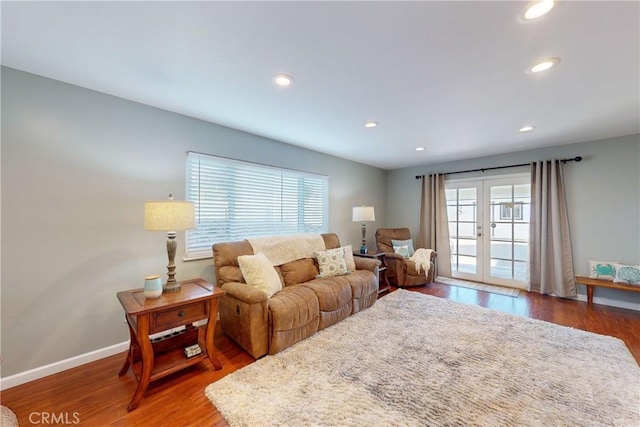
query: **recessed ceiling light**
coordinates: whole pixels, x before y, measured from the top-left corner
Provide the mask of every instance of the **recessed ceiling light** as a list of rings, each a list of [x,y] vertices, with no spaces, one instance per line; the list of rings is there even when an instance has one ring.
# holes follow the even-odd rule
[[[419,152],[421,151],[423,151],[426,149],[423,147],[418,147],[414,150]]]
[[[364,126],[367,128],[373,128],[378,126],[378,122],[374,121],[368,121],[370,122],[366,122]]]
[[[531,20],[539,18],[547,13],[553,8],[555,4],[553,0],[542,0],[536,2],[526,9],[524,16],[524,20]]]
[[[538,61],[532,66],[527,69],[527,73],[533,73],[533,74],[545,71],[550,69],[560,63],[560,59],[555,57],[551,58],[548,58]]]
[[[528,126],[523,126],[523,127],[519,129],[519,131],[525,133],[523,132],[528,132],[532,131],[535,127],[536,126],[526,125]]]
[[[278,74],[274,76],[273,76],[272,80],[276,85],[286,87],[286,86],[290,86],[294,81],[293,77],[290,76],[285,74]]]

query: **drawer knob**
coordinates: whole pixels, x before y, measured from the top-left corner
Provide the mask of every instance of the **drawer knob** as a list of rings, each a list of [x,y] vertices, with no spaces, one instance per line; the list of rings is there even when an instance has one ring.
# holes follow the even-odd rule
[[[178,314],[179,317],[184,318],[186,314],[185,311],[181,310]]]

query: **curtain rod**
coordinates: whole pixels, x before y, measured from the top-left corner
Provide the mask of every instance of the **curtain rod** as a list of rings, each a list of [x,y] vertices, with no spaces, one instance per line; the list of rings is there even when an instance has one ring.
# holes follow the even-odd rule
[[[445,172],[444,175],[458,174],[462,173],[475,172],[484,172],[489,170],[493,170],[526,166],[528,166],[532,163],[524,163],[522,164],[518,164],[502,166],[482,168],[461,171],[449,172]],[[573,161],[578,162],[582,161],[583,158],[581,156],[577,156],[573,158],[560,159],[560,160],[564,165],[564,163]],[[415,178],[420,179],[424,177],[424,175],[416,175]]]

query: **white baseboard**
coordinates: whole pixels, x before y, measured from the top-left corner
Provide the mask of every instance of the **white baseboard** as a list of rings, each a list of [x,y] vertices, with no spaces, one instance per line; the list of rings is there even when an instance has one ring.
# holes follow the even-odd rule
[[[631,301],[626,301],[616,300],[594,296],[593,303],[603,305],[620,308],[632,310],[636,311],[640,311],[640,306],[638,303]],[[575,299],[580,301],[587,302],[587,296],[579,293]]]
[[[5,390],[32,381],[92,362],[104,358],[126,351],[129,347],[129,341],[124,342],[73,357],[47,365],[22,372],[0,379],[0,390]]]

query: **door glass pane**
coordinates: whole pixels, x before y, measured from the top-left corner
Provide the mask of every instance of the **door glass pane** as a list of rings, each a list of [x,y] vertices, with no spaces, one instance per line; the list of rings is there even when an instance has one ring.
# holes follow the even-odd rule
[[[529,238],[529,224],[527,223],[518,223],[514,224],[514,240],[518,241],[527,242]]]
[[[514,260],[526,262],[528,261],[529,251],[529,247],[528,242],[524,242],[526,243],[514,243]]]
[[[461,221],[476,221],[476,208],[475,204],[471,204],[473,205],[459,205],[458,208],[458,214],[459,212],[458,220]]]
[[[476,242],[475,240],[465,239],[459,239],[458,242],[458,246],[457,250],[458,254],[463,255],[477,256],[476,255]]]
[[[462,223],[462,222],[458,224],[458,234],[460,237],[475,238],[476,234],[476,223]]]
[[[511,242],[505,242],[491,241],[490,248],[490,255],[492,259],[496,258],[510,260],[512,259],[512,246]]]
[[[512,224],[510,223],[499,222],[495,222],[491,224],[491,230],[490,234],[491,240],[511,241],[512,237]]]
[[[528,266],[528,262],[524,262],[516,261],[514,263],[514,279],[517,280],[522,281],[526,281],[527,279]]]
[[[492,259],[491,260],[491,276],[498,278],[508,279],[512,279],[512,262],[507,260]]]
[[[477,271],[476,262],[476,258],[468,256],[459,256],[458,259],[459,264],[458,265],[458,271],[465,273],[473,274]]]

